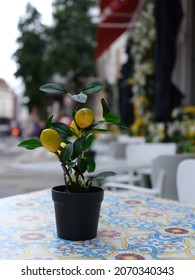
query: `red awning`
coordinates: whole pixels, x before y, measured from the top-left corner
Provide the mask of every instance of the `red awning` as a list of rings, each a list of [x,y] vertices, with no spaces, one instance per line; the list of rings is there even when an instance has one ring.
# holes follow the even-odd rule
[[[101,13],[109,4],[110,6],[111,2],[113,2],[113,0],[100,0],[100,7]]]
[[[132,17],[136,10],[140,8],[145,0],[101,0],[100,3],[101,14],[102,18],[100,23],[98,24],[97,31],[97,47],[95,53],[95,59],[97,60],[110,45],[125,31],[129,28]]]

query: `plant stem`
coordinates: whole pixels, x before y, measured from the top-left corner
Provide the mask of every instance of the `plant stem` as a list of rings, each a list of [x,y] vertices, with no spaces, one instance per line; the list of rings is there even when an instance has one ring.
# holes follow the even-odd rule
[[[68,185],[70,184],[67,182],[66,175],[68,176],[69,180],[71,185],[73,185],[73,183],[70,173],[68,169],[65,165],[61,164],[62,168],[64,172],[64,176],[65,184]]]
[[[77,166],[80,171],[80,163],[83,156],[83,154],[82,154],[78,157],[77,162]],[[78,186],[79,182],[79,174],[77,171],[76,176],[76,183]]]

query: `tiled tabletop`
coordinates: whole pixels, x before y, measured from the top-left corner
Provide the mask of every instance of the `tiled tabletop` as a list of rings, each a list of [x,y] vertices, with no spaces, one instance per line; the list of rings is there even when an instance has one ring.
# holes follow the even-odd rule
[[[51,189],[0,199],[0,259],[18,259],[22,260],[29,259],[41,259],[45,260],[54,259],[103,259],[117,260],[138,259],[195,259],[195,205],[168,200],[127,192],[121,192],[105,191],[104,200],[102,205],[97,237],[95,239],[84,241],[74,241],[63,240],[57,237],[56,232],[53,203],[51,196]]]

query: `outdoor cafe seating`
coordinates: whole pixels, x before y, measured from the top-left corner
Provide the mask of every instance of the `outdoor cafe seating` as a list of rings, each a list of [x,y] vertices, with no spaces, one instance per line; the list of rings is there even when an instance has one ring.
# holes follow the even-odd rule
[[[176,178],[177,184],[178,199],[181,201],[185,201],[188,202],[195,203],[195,158],[188,158],[179,163],[177,170]]]
[[[195,161],[195,154],[177,154],[173,151],[172,154],[160,155],[152,159],[151,164],[151,187],[132,185],[125,183],[114,182],[114,176],[112,177],[113,181],[102,181],[100,182],[105,189],[101,210],[97,235],[94,239],[82,241],[72,241],[60,239],[57,235],[56,230],[53,202],[51,198],[51,189],[46,189],[7,197],[0,199],[0,205],[1,209],[0,218],[1,222],[0,227],[0,244],[1,248],[0,257],[1,260],[145,260],[195,260],[194,229],[195,201],[188,201],[180,198],[179,190],[177,195],[177,183],[176,179],[178,166],[191,158]],[[124,158],[117,158],[102,155],[97,155],[97,172],[114,168],[115,173],[128,174],[129,168]],[[182,185],[186,186],[186,192],[191,180],[184,179]],[[191,172],[187,175],[189,179],[194,172],[194,167],[187,170]],[[52,171],[54,175],[57,169],[57,165],[52,165]],[[44,162],[37,166],[44,172]],[[143,143],[140,143],[140,151]],[[178,176],[177,180],[181,181]],[[26,169],[28,164],[25,164]]]
[[[122,174],[120,173],[113,177],[111,177],[106,180],[107,182],[111,182],[113,181],[119,183],[128,183],[132,184],[136,183],[144,185],[144,181],[143,179],[145,175],[151,175],[152,171],[152,163],[154,159],[161,155],[172,155],[176,154],[177,147],[175,143],[131,143],[129,142],[125,148],[125,158],[126,164],[128,167],[128,172]]]
[[[195,159],[195,154],[176,154],[174,155],[162,155],[155,158],[152,163],[151,170],[151,184],[150,188],[143,186],[132,185],[131,183],[123,183],[115,182],[113,177],[109,182],[107,179],[104,185],[105,188],[118,189],[123,189],[136,192],[142,194],[152,195],[157,196],[163,198],[175,200],[179,200],[184,196],[180,193],[186,193],[186,197],[190,196],[191,193],[193,193],[193,169],[192,167],[187,170],[182,167],[187,160],[194,163]],[[189,187],[186,187],[188,177]],[[182,190],[178,190],[179,186]],[[178,167],[180,168],[178,173]],[[194,196],[192,194],[191,198]],[[195,198],[193,201],[195,202]]]

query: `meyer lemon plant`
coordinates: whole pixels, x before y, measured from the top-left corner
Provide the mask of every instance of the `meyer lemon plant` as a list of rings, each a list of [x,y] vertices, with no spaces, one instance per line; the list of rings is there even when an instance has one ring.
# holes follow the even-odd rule
[[[109,124],[120,126],[124,126],[118,116],[111,112],[105,100],[101,98],[102,112],[102,119],[98,120],[95,120],[94,112],[89,108],[73,109],[72,116],[73,120],[69,126],[61,122],[57,122],[53,121],[53,115],[50,116],[46,122],[45,126],[40,135],[40,138],[35,138],[27,139],[18,144],[19,147],[30,149],[42,147],[55,154],[60,161],[64,174],[64,178],[67,191],[72,192],[87,192],[92,185],[93,180],[98,179],[102,179],[108,176],[114,175],[115,173],[110,171],[101,173],[95,176],[88,176],[87,173],[91,173],[95,171],[96,165],[94,159],[86,155],[85,151],[91,147],[96,133],[105,133],[110,130],[101,127],[102,125]],[[104,84],[100,81],[92,81],[85,85],[79,94],[73,94],[71,93],[63,87],[52,83],[46,84],[40,87],[41,91],[51,94],[66,94],[75,101],[76,105],[79,103],[85,104],[89,95],[100,92]]]

